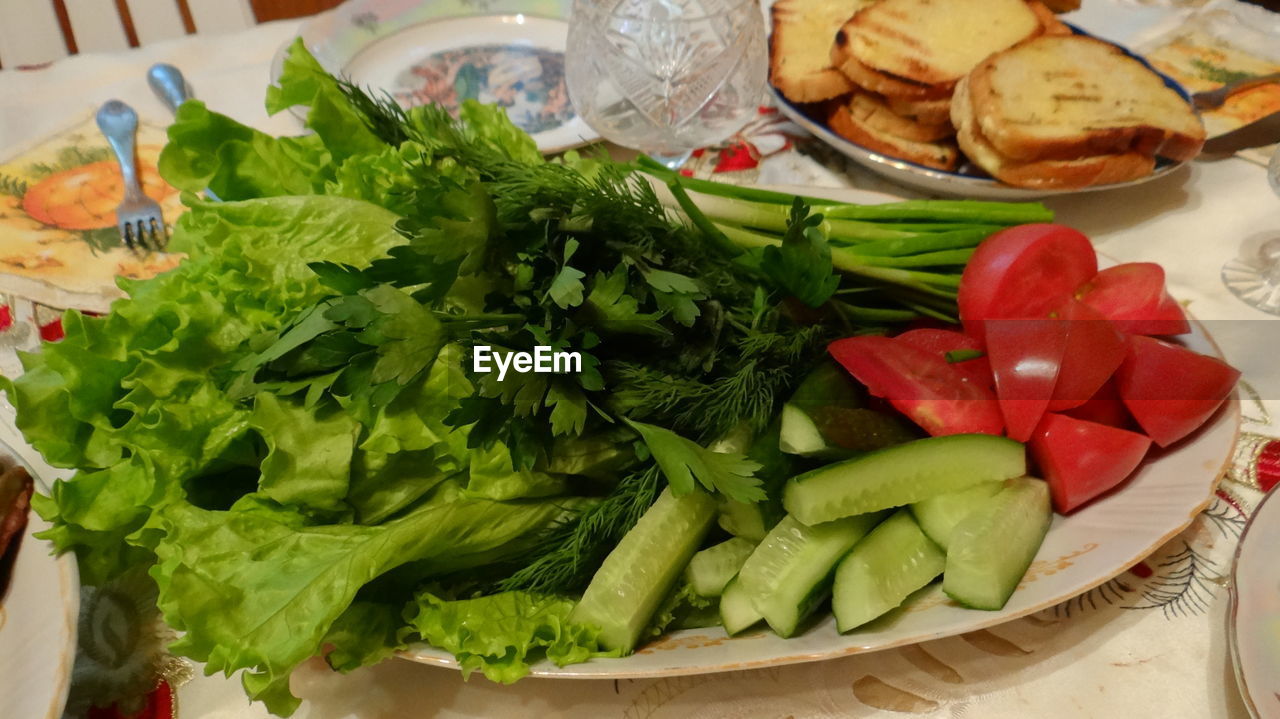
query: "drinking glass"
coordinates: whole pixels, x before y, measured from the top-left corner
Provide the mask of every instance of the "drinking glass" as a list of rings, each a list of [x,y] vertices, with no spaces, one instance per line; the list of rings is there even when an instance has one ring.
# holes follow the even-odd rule
[[[666,165],[676,167],[696,148],[725,139],[741,128],[758,108],[765,78],[767,57],[763,17],[756,0],[575,0],[570,21],[565,70],[568,93],[577,113],[606,140],[645,152]]]
[[[1247,304],[1257,309],[1274,314],[1280,314],[1280,236],[1255,247],[1248,243],[1241,249],[1241,255],[1225,264],[1222,271],[1223,282],[1230,291]],[[1268,179],[1273,192],[1280,197],[1280,147],[1269,160]]]

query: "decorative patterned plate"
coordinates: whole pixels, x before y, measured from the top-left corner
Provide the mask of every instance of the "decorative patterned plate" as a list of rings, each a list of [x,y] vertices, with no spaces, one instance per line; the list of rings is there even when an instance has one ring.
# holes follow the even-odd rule
[[[1280,564],[1276,557],[1276,549],[1280,544],[1280,489],[1274,488],[1260,502],[1245,528],[1238,546],[1232,578],[1229,636],[1237,680],[1246,704],[1257,719],[1280,719]]]
[[[57,719],[62,716],[74,663],[79,605],[79,583],[77,566],[73,555],[51,556],[51,543],[35,539],[32,534],[50,527],[32,511],[25,534],[21,539],[7,592],[0,593],[0,696],[1,714],[6,717],[29,717],[33,719]],[[27,467],[35,480],[38,491],[47,494],[49,489],[30,461],[4,443],[8,434],[0,439],[0,462],[8,466],[18,463]],[[11,424],[12,416],[5,416],[6,423]]]
[[[568,28],[569,0],[350,0],[338,8],[310,19],[299,30],[308,49],[327,70],[363,86],[388,93],[405,107],[437,102],[453,111],[465,98],[502,105],[515,123],[531,135],[543,153],[556,152],[597,140],[599,136],[573,112],[564,83],[564,53]],[[284,56],[284,47],[272,61],[272,82],[280,76]]]
[[[1047,196],[1121,188],[1145,183],[1172,173],[1185,164],[1159,159],[1152,174],[1131,181],[1071,190],[1040,190],[1014,187],[1000,182],[964,160],[956,171],[940,170],[872,151],[835,133],[826,124],[809,116],[803,106],[790,102],[770,84],[768,89],[780,110],[799,125],[863,167],[901,185],[929,193],[976,199],[1007,200],[1028,200]],[[1189,95],[1178,83],[1154,68],[1142,58],[1120,45],[1115,46],[1141,62],[1162,78],[1167,86],[1189,101]],[[1078,34],[1090,35],[1077,27],[1068,25]],[[772,6],[771,0],[766,0],[766,6]]]
[[[532,668],[535,676],[567,678],[632,678],[700,674],[808,662],[885,649],[975,631],[1046,609],[1106,582],[1138,563],[1190,524],[1212,498],[1215,486],[1230,460],[1240,426],[1239,402],[1230,400],[1198,433],[1170,448],[1152,453],[1137,473],[1118,489],[1069,516],[1055,515],[1050,530],[1022,584],[1002,611],[988,612],[965,609],[946,598],[936,583],[920,591],[906,606],[857,631],[841,635],[829,615],[793,639],[782,639],[763,628],[729,639],[720,628],[683,630],[663,636],[626,658],[596,660],[561,668],[545,661]],[[841,201],[874,204],[898,199],[862,190],[777,187],[781,191],[829,197]],[[400,654],[408,660],[456,668],[452,655],[421,645]],[[1195,324],[1193,334],[1182,338],[1186,346],[1203,354],[1222,355],[1201,327]]]

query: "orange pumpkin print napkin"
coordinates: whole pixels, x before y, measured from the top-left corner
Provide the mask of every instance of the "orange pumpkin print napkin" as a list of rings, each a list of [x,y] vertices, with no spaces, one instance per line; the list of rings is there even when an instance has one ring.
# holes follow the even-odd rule
[[[182,256],[157,253],[138,255],[121,246],[114,210],[123,197],[122,177],[112,152],[90,117],[30,147],[0,158],[0,293],[53,307],[102,312],[123,293],[115,286],[116,277],[147,278],[174,267]],[[143,123],[138,129],[137,152],[144,193],[159,202],[169,226],[183,210],[176,191],[161,180],[155,166],[166,138],[164,129]]]

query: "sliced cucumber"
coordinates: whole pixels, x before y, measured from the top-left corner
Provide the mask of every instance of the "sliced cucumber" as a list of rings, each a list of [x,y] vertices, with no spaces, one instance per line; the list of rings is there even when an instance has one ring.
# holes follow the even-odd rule
[[[869,453],[802,474],[789,480],[784,491],[784,508],[803,524],[816,524],[918,502],[936,495],[960,490],[985,481],[998,481],[1026,474],[1026,453],[1023,445],[1007,438],[984,434],[965,434],[921,439]]]
[[[832,605],[839,632],[848,631],[874,619],[901,605],[910,594],[930,583],[943,572],[947,556],[920,528],[908,510],[903,509],[896,512],[867,535],[838,565],[834,581]]]
[[[698,490],[676,498],[668,487],[604,560],[571,615],[571,621],[600,627],[599,643],[607,650],[619,649],[626,654],[633,650],[641,634],[702,541],[715,516],[716,502],[712,496]]]
[[[771,524],[766,518],[766,512],[761,503],[746,503],[722,497],[719,508],[718,521],[719,526],[730,534],[747,540],[754,544],[762,540],[771,528]]]
[[[998,610],[1004,606],[1021,581],[1037,552],[1050,525],[1052,514],[1048,484],[1039,479],[1021,477],[1012,481],[984,506],[970,514],[958,523],[951,534],[942,589],[957,602],[976,609]]]
[[[832,460],[845,459],[858,452],[869,451],[908,441],[920,436],[898,416],[867,409],[865,391],[853,381],[845,370],[831,361],[825,361],[805,378],[782,410],[779,447],[783,452],[806,457]]]
[[[685,571],[686,578],[692,590],[702,597],[719,597],[730,580],[736,576],[742,565],[755,548],[755,543],[739,537],[733,537],[726,541],[698,552],[691,559]]]
[[[808,457],[848,457],[848,452],[829,444],[812,418],[798,406],[787,402],[782,409],[782,429],[780,435],[780,448],[782,452]]]
[[[762,621],[763,617],[754,607],[749,596],[736,576],[725,588],[720,598],[719,608],[721,621],[727,634],[734,635]]]
[[[779,448],[785,453],[809,457],[836,459],[848,457],[850,452],[829,442],[811,414],[820,407],[833,406],[856,408],[865,406],[865,398],[847,372],[833,361],[825,360],[807,375],[784,406],[782,412]]]
[[[924,533],[944,550],[948,547],[951,534],[956,524],[973,511],[986,505],[1003,487],[1003,483],[991,482],[984,482],[960,491],[937,495],[910,505],[911,511]]]
[[[834,567],[850,549],[884,518],[885,512],[854,517],[808,527],[789,515],[784,517],[769,533],[743,565],[738,578],[755,608],[779,636],[788,637],[795,633],[799,624],[829,595]]]

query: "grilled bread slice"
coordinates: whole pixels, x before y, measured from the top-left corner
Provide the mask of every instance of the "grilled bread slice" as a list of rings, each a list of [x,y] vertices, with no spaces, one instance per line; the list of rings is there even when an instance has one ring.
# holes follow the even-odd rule
[[[827,100],[849,92],[852,88],[850,81],[831,65],[829,48],[835,34],[848,18],[873,0],[779,0],[771,7],[772,31],[770,42],[770,83],[792,102],[805,103]]]
[[[1038,0],[1028,0],[1028,4],[1039,20],[1042,27],[1041,35],[1066,36],[1074,34],[1070,27],[1058,19],[1054,11]]]
[[[950,123],[950,97],[928,100],[915,100],[896,97],[886,96],[885,100],[891,110],[897,114],[914,118],[921,123],[934,125]]]
[[[926,85],[950,85],[965,75],[989,55],[1036,35],[1042,31],[1041,21],[1025,0],[883,0],[853,15],[842,29],[848,40],[850,54],[864,65],[878,71]]]
[[[1025,161],[1010,158],[1001,154],[982,134],[971,98],[969,79],[965,78],[958,83],[951,107],[952,121],[956,128],[959,146],[969,160],[1005,184],[1032,189],[1079,189],[1092,186],[1130,181],[1150,174],[1154,169],[1154,157],[1137,152],[1104,154],[1068,160],[1047,160]]]
[[[921,142],[932,142],[953,136],[954,132],[949,120],[935,124],[927,124],[896,114],[879,97],[863,92],[855,92],[849,100],[848,109],[853,118],[871,129],[901,138]]]
[[[830,62],[856,86],[872,92],[895,98],[913,100],[943,99],[949,96],[953,89],[953,84],[929,85],[898,77],[876,70],[865,65],[852,54],[851,49],[850,37],[843,28],[835,35],[835,41],[830,51]]]
[[[1073,159],[1092,155],[1136,152],[1186,161],[1198,153],[1206,137],[1202,123],[1190,106],[1153,71],[1112,44],[1084,36],[1042,36],[996,54],[981,63],[970,76],[968,90],[982,134],[999,153],[1014,160]]]
[[[899,137],[874,128],[853,116],[846,104],[839,104],[832,110],[827,123],[831,130],[854,143],[874,152],[888,156],[943,170],[954,170],[958,161],[958,150],[954,143],[949,141],[931,142],[922,142]]]

